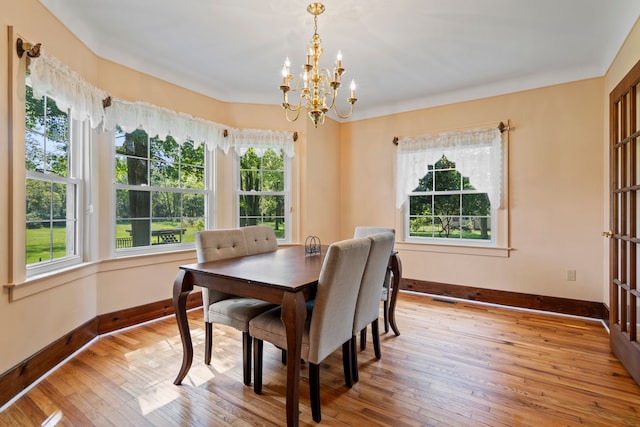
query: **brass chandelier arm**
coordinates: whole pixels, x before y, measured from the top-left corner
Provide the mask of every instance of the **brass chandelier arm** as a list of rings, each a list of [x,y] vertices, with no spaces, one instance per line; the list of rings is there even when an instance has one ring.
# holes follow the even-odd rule
[[[298,118],[300,109],[304,106],[308,110],[308,114],[315,127],[324,122],[326,113],[332,109],[340,119],[346,119],[353,113],[354,105],[357,100],[355,96],[355,86],[352,80],[351,89],[351,96],[347,99],[350,104],[349,113],[340,113],[337,109],[336,100],[341,84],[341,79],[345,69],[342,65],[342,55],[339,51],[333,69],[319,67],[320,58],[324,50],[321,45],[321,41],[317,28],[318,15],[322,14],[326,7],[321,3],[311,3],[306,10],[314,16],[314,32],[309,45],[306,56],[306,61],[293,89],[292,86],[294,78],[290,70],[291,63],[287,57],[282,72],[282,82],[280,89],[283,94],[282,106],[285,111],[285,115],[288,121],[294,121]],[[298,92],[299,99],[296,105],[292,106],[288,99],[288,92]],[[295,118],[291,119],[288,112],[296,112]]]

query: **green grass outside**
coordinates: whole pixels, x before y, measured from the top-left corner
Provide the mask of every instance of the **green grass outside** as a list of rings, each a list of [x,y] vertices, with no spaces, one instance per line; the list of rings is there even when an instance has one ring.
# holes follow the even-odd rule
[[[60,227],[55,227],[51,229],[45,228],[26,229],[26,263],[30,264],[42,261],[48,261],[51,259],[61,258],[66,256],[66,228]],[[53,247],[49,248],[52,240],[54,242]]]
[[[31,264],[43,261],[62,258],[66,256],[66,229],[61,227],[55,227],[51,229],[45,228],[26,229],[26,263]],[[198,230],[195,226],[187,227],[182,237],[182,243],[195,242],[195,234]],[[116,224],[116,238],[128,238],[132,236],[126,231],[131,229],[130,224]],[[168,222],[153,222],[153,229],[172,228],[180,228],[178,223],[166,221]],[[284,238],[284,228],[282,224],[280,224],[279,230],[275,230],[277,238]],[[274,227],[274,222],[264,222],[259,224]],[[52,240],[54,243],[50,253],[50,244]]]

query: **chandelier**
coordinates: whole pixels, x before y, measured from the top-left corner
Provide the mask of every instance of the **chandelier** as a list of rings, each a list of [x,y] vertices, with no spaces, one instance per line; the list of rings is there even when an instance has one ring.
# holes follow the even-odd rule
[[[282,71],[283,80],[280,89],[283,94],[282,106],[285,111],[285,116],[289,122],[295,121],[299,116],[302,107],[308,109],[308,114],[315,127],[324,123],[325,115],[332,108],[337,116],[344,119],[351,116],[356,99],[355,94],[355,82],[351,80],[350,91],[350,97],[346,99],[350,105],[350,111],[346,114],[341,114],[338,110],[336,104],[336,97],[341,84],[342,74],[346,71],[342,66],[342,56],[339,50],[332,73],[328,68],[319,68],[319,61],[323,51],[320,37],[317,31],[318,16],[324,12],[325,6],[321,3],[311,3],[307,8],[308,12],[314,16],[314,33],[308,48],[306,62],[303,66],[295,87],[290,86],[295,77],[290,72],[290,62],[287,56]],[[299,98],[296,105],[290,104],[288,98],[289,92],[299,92]],[[295,113],[293,118],[289,118],[289,112]]]

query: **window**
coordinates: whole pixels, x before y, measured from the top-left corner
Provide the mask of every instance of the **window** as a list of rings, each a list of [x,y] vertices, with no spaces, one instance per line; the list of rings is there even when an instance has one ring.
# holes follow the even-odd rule
[[[248,148],[241,157],[237,155],[239,167],[237,191],[238,223],[240,227],[255,225],[268,225],[274,228],[277,239],[281,241],[289,241],[290,237],[289,194],[289,158],[285,156],[284,151],[280,149],[275,151],[271,149],[261,150],[265,153],[260,157],[255,148]]]
[[[492,222],[491,205],[487,193],[476,190],[468,178],[459,173],[455,168],[455,164],[443,155],[434,165],[428,165],[428,173],[419,181],[419,185],[409,195],[409,236],[436,239],[467,239],[482,241],[491,241],[491,226]]]
[[[398,145],[396,182],[397,206],[404,208],[404,241],[460,245],[489,246],[506,246],[506,214],[500,212],[503,182],[503,160],[501,136],[499,129],[487,129],[452,133],[401,140]]]
[[[45,96],[38,99],[34,98],[32,88],[27,84],[25,100],[25,124],[26,212],[25,253],[28,276],[80,262],[79,233],[80,228],[78,218],[82,183],[80,179],[81,163],[80,146],[81,132],[72,132],[71,122],[69,112],[60,110],[53,99]]]
[[[149,138],[146,132],[140,129],[127,134],[117,128],[115,138],[115,164],[114,171],[116,211],[114,245],[116,251],[126,251],[132,248],[142,248],[146,251],[158,251],[174,249],[178,246],[193,246],[196,232],[205,229],[207,222],[207,204],[210,198],[210,187],[207,183],[205,165],[206,154],[203,144],[196,148],[191,140],[180,145],[170,136],[165,139]]]

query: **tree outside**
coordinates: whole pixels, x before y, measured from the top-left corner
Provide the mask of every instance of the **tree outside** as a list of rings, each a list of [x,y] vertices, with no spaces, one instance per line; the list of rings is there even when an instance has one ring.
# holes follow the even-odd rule
[[[129,133],[118,132],[116,139],[116,239],[116,248],[145,246],[156,244],[194,242],[196,232],[205,229],[205,198],[204,146],[194,147],[193,142],[187,141],[180,146],[171,136],[164,139],[150,138],[143,129]]]
[[[284,160],[284,154],[282,150],[276,152],[271,149],[266,150],[263,156],[259,157],[252,147],[240,158],[240,189],[239,194],[240,218],[240,226],[259,225],[268,225],[274,228],[277,238],[285,238],[285,225]]]
[[[455,169],[455,163],[443,156],[432,165],[428,165],[428,172],[419,182],[409,199],[410,219],[410,236],[450,239],[454,238],[490,240],[490,228],[491,208],[488,194],[479,192],[474,188],[468,177],[463,176]]]
[[[54,100],[48,97],[34,98],[31,87],[26,85],[25,108],[25,166],[28,176],[26,180],[26,263],[31,264],[66,257],[69,251],[74,252],[74,247],[67,248],[67,224],[72,226],[75,221],[73,209],[68,207],[74,198],[75,185],[71,185],[65,182],[69,175],[68,149],[69,145],[69,121],[68,114],[58,109]]]

